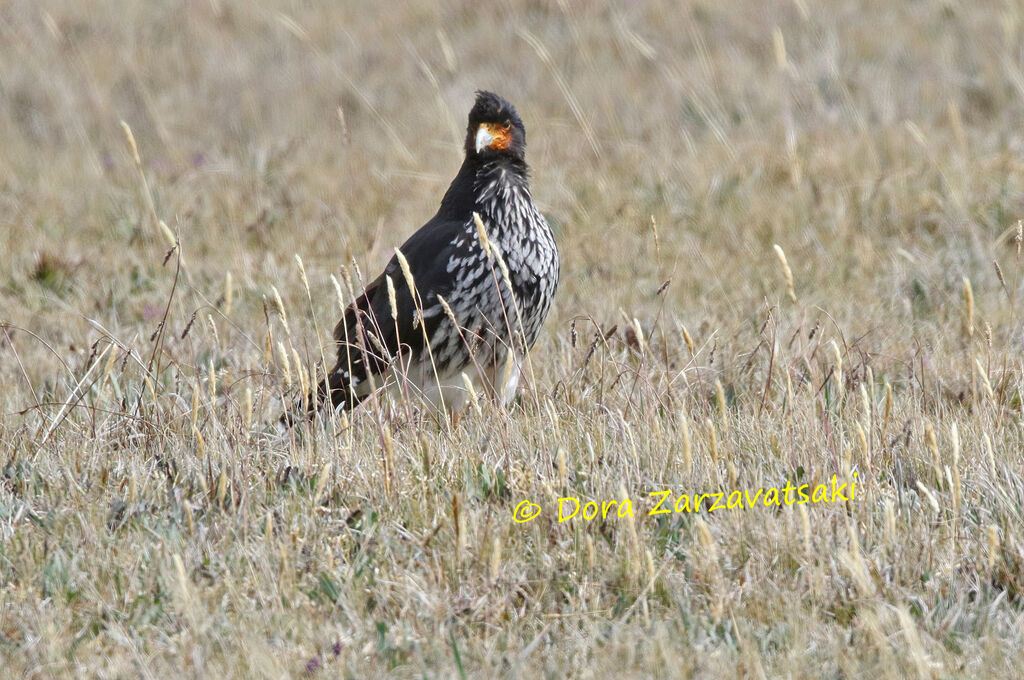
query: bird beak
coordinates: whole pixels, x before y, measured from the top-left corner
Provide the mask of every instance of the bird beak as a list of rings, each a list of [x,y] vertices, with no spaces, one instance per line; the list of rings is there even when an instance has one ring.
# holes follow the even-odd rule
[[[475,148],[477,153],[479,153],[490,145],[494,139],[487,127],[486,124],[481,124],[478,129],[475,139]]]

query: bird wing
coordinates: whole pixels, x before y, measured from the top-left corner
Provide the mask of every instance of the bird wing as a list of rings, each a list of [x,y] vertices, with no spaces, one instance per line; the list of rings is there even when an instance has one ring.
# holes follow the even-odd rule
[[[466,223],[435,217],[410,237],[399,249],[407,260],[416,288],[415,300],[396,255],[391,258],[383,273],[372,282],[346,311],[334,330],[334,337],[338,344],[338,367],[347,369],[352,378],[362,381],[370,374],[379,375],[385,371],[392,357],[401,351],[403,355],[417,357],[425,350],[426,343],[443,319],[437,296],[448,297],[454,286],[455,276],[448,268],[449,262],[472,249],[476,241],[466,236]],[[395,292],[396,317],[392,319],[392,310],[386,280],[390,276]]]

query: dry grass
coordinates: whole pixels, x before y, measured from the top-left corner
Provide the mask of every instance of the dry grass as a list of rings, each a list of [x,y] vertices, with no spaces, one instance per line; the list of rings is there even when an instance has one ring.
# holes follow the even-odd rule
[[[1024,15],[1015,3],[622,3],[598,2],[404,3],[400,12],[372,14],[364,3],[11,1],[0,7],[0,365],[0,654],[11,677],[498,676],[1011,677],[1024,661],[1024,528],[1020,217],[1024,215]],[[516,102],[528,126],[536,198],[553,223],[563,254],[563,282],[520,402],[506,413],[483,400],[453,425],[419,416],[407,403],[379,403],[281,439],[264,427],[325,352],[339,303],[430,215],[458,165],[463,120],[475,88],[492,88]],[[855,501],[647,517],[653,491],[713,492],[850,478],[858,473]],[[632,497],[637,517],[557,523],[556,502],[563,494],[599,501]],[[523,499],[541,504],[541,517],[521,525],[511,515]],[[120,120],[137,141],[137,164]]]

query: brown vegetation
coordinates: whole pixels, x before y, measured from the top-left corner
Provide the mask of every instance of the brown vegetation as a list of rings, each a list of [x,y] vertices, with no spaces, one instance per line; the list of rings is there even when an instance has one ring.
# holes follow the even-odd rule
[[[1024,467],[1020,217],[1024,215],[1024,15],[1014,3],[837,3],[521,2],[369,5],[356,2],[72,2],[13,0],[0,7],[0,657],[11,677],[167,677],[578,676],[1007,677],[1024,662]],[[266,425],[320,362],[341,305],[433,211],[460,161],[464,117],[477,87],[498,91],[516,104],[528,127],[535,198],[552,223],[563,254],[563,281],[519,401],[507,412],[483,400],[455,421],[425,417],[407,404],[382,400],[282,438]],[[656,492],[713,493],[850,479],[857,472],[854,501],[647,516]],[[636,516],[557,522],[560,496],[602,501],[631,498]],[[524,499],[541,505],[541,516],[520,525],[512,513]]]

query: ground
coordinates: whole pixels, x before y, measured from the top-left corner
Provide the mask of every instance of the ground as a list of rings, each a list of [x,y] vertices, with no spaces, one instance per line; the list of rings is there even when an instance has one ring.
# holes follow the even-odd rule
[[[360,2],[77,2],[12,0],[0,8],[0,654],[10,677],[376,677],[1012,677],[1024,661],[1024,467],[1020,220],[1024,213],[1024,14],[1016,3],[894,2],[414,2],[376,7]],[[465,119],[476,89],[493,89],[516,104],[527,126],[534,197],[552,225],[562,253],[562,280],[552,313],[530,357],[519,398],[507,409],[483,399],[455,417],[420,412],[413,402],[384,399],[279,436],[271,424],[330,347],[330,330],[346,300],[434,210],[460,162]]]

